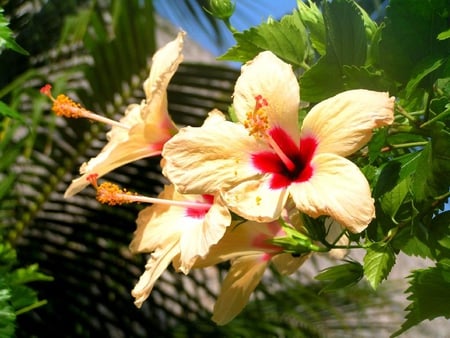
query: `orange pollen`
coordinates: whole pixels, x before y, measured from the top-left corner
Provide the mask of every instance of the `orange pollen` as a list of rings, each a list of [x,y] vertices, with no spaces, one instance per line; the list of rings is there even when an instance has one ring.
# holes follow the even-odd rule
[[[79,104],[75,102],[67,96],[63,94],[59,94],[53,102],[52,110],[59,116],[62,116],[70,118],[77,118],[84,117],[86,110]]]
[[[104,182],[97,187],[97,193],[96,198],[100,203],[105,204],[112,205],[110,206],[125,204],[134,202],[134,200],[130,197],[136,194],[131,193],[122,189],[117,185],[110,182]]]
[[[265,132],[269,126],[267,113],[266,112],[266,108],[268,105],[268,101],[261,95],[257,95],[255,98],[255,105],[254,110],[246,114],[246,120],[244,121],[244,125],[249,131],[249,135],[254,135],[260,137],[265,135]]]

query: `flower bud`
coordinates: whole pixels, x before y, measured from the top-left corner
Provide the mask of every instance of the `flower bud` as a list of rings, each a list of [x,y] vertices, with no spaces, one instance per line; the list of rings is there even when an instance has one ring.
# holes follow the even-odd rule
[[[210,0],[209,3],[209,10],[208,12],[213,16],[219,19],[223,20],[227,20],[231,17],[234,12],[235,8],[235,2],[234,2],[230,0]]]

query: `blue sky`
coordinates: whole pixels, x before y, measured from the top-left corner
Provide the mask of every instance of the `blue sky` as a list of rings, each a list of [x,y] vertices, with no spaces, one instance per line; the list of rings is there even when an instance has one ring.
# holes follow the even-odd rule
[[[217,41],[217,36],[207,21],[203,10],[198,9],[197,16],[204,19],[200,21],[204,24],[204,29],[199,29],[198,24],[192,25],[192,20],[189,20],[189,16],[184,15],[188,10],[181,0],[178,5],[174,5],[176,0],[169,1],[167,0],[154,0],[154,5],[156,10],[160,16],[170,21],[176,26],[181,28],[187,32],[191,38],[200,44],[216,56],[222,55],[227,49],[234,45],[234,39],[224,24],[220,23],[220,28],[224,38],[223,44]],[[231,23],[237,30],[241,31],[265,21],[270,16],[277,19],[287,13],[291,13],[297,6],[297,0],[236,0],[236,10],[231,19]]]

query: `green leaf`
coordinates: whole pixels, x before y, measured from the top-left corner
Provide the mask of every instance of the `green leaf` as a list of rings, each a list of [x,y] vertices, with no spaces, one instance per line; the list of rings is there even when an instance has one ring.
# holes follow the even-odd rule
[[[426,57],[416,66],[412,72],[411,77],[406,86],[406,96],[409,97],[419,85],[422,80],[427,76],[442,66],[446,60],[444,58],[433,56]]]
[[[338,0],[330,3],[324,1],[324,22],[326,30],[326,54],[319,59],[317,63],[304,73],[300,80],[302,91],[302,98],[306,101],[313,102],[317,102],[334,95],[344,90],[343,65],[362,66],[365,62],[367,50],[367,40],[361,12],[352,0]]]
[[[256,27],[253,27],[248,30],[234,34],[237,44],[220,57],[219,60],[225,60],[245,62],[253,58],[260,52],[265,50],[269,50],[285,61],[293,65],[298,66],[304,65],[307,49],[307,42],[306,29],[301,21],[298,11],[294,11],[292,14],[285,16],[279,21],[270,20]]]
[[[431,205],[434,201],[434,198],[449,192],[450,176],[450,133],[435,123],[431,132],[432,134],[431,141],[421,152],[416,171],[414,174],[412,188],[415,200],[420,206],[424,203]]]
[[[386,279],[392,268],[395,262],[396,257],[394,252],[390,244],[386,243],[377,243],[372,244],[367,250],[366,254],[364,258],[364,275],[369,282],[373,289],[376,289],[382,281],[382,280]]]
[[[448,29],[438,34],[437,38],[438,40],[442,40],[449,39],[450,37],[450,29]]]
[[[422,154],[419,152],[412,153],[406,154],[390,160],[383,165],[380,169],[380,173],[375,186],[373,193],[374,197],[377,198],[381,197],[384,194],[391,191],[396,187],[396,185],[407,178],[415,172]]]
[[[320,55],[324,55],[326,52],[326,38],[325,27],[322,13],[314,2],[308,0],[308,5],[302,1],[298,1],[298,7],[300,15],[302,21],[305,25],[308,30],[309,34],[309,38],[313,47]]]
[[[402,180],[391,190],[382,195],[380,199],[380,204],[385,214],[387,214],[396,224],[395,218],[396,214],[403,202],[409,191],[409,187],[411,179],[406,178]]]
[[[366,58],[367,46],[367,41],[364,24],[361,11],[354,1],[350,0],[336,0],[331,2],[324,2],[324,19],[327,35],[327,54],[332,53],[340,66],[347,65],[360,66],[364,64]]]
[[[0,101],[0,115],[8,117],[24,122],[24,120],[22,116],[16,111],[6,104],[4,102]]]
[[[363,275],[363,267],[357,262],[349,261],[348,263],[330,267],[323,270],[314,278],[320,281],[325,281],[330,282],[326,286],[322,288],[321,292],[330,292],[354,285],[360,281]]]
[[[449,4],[447,0],[424,1],[396,0],[391,0],[386,11],[387,18],[384,20],[385,26],[382,32],[382,36],[379,47],[379,63],[393,79],[405,83],[409,81],[413,73],[420,74],[425,71],[419,70],[416,66],[424,62],[425,58],[430,57],[436,60],[443,58],[448,58],[448,51],[450,40],[439,40],[435,38],[441,32],[448,29]]]
[[[14,51],[24,55],[28,55],[29,53],[18,44],[15,40],[13,36],[13,32],[8,28],[8,22],[5,18],[3,14],[4,10],[0,7],[0,53],[3,48],[11,49],[14,50]]]
[[[16,315],[14,310],[10,303],[11,294],[9,289],[5,288],[5,286],[0,283],[0,337],[14,337]]]
[[[442,264],[435,265],[437,266],[426,269],[415,270],[410,277],[410,286],[406,292],[410,294],[408,298],[411,302],[406,309],[408,313],[406,316],[406,321],[402,324],[400,329],[391,336],[395,337],[406,331],[426,319],[431,320],[437,317],[441,317],[450,318],[450,307],[448,301],[450,298],[450,266]]]
[[[422,227],[414,226],[416,227],[407,227],[403,228],[396,234],[394,238],[391,242],[391,244],[396,250],[400,250],[407,255],[412,256],[418,256],[424,258],[428,258],[435,259],[435,256],[432,251],[430,247],[430,243],[428,239],[429,235],[426,229]]]

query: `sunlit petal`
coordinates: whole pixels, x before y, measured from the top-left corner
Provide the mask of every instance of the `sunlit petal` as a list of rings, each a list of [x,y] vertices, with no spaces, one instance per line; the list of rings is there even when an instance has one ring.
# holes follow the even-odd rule
[[[260,96],[267,101],[266,111],[268,118],[269,126],[279,126],[286,130],[292,137],[297,138],[299,133],[298,126],[298,108],[300,100],[300,91],[297,78],[296,78],[291,66],[285,63],[270,52],[266,51],[259,54],[251,61],[242,67],[242,73],[236,83],[233,102],[234,109],[239,121],[243,123],[247,118],[247,113],[252,112],[255,108],[255,98]]]
[[[251,151],[265,149],[266,145],[251,137],[242,125],[226,121],[223,115],[217,111],[212,111],[202,127],[190,127],[182,128],[179,133],[166,143],[162,153],[164,157],[163,172],[181,193],[208,194],[232,187],[249,178],[259,175],[258,171],[251,165]]]
[[[319,103],[310,110],[303,122],[302,131],[302,137],[311,135],[318,140],[317,153],[328,152],[343,156],[347,156],[355,152],[367,143],[371,139],[373,129],[379,127],[391,124],[393,122],[394,98],[385,93],[359,89],[344,92]]]
[[[306,182],[291,185],[289,189],[297,207],[303,212],[313,217],[324,215],[329,215],[342,225],[351,231],[357,233],[363,231],[375,216],[374,204],[369,185],[365,177],[354,163],[342,157],[332,154],[320,154],[315,156],[312,162],[314,173],[312,177]]]
[[[225,325],[241,312],[247,303],[251,294],[254,290],[260,281],[268,264],[268,260],[266,259],[264,254],[257,254],[255,255],[244,256],[233,261],[232,265],[223,283],[219,297],[215,304],[212,320],[219,325]]]

